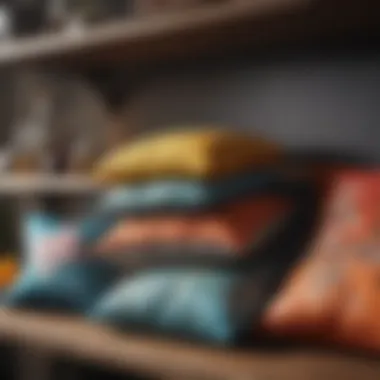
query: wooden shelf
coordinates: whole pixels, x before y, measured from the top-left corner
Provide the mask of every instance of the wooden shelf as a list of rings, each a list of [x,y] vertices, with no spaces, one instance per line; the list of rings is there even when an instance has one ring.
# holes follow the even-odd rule
[[[123,43],[125,50],[141,41],[148,40],[155,40],[161,37],[170,37],[178,34],[190,32],[206,26],[210,32],[227,22],[238,22],[247,18],[259,17],[267,13],[276,12],[298,5],[304,5],[307,0],[264,0],[246,1],[242,0],[228,3],[224,5],[191,10],[179,13],[160,16],[149,16],[142,18],[120,21],[78,32],[73,35],[63,33],[26,38],[0,43],[0,64],[6,64],[34,60],[43,60],[58,56],[90,54],[94,51],[111,45]]]
[[[56,176],[51,175],[29,174],[30,175],[12,174],[10,175],[6,174],[4,175],[0,175],[0,195],[13,196],[20,196],[52,194],[62,195],[71,194],[85,194],[94,193],[102,190],[101,186],[96,184],[89,178],[78,175]]]
[[[226,50],[231,47],[271,40],[281,41],[287,38],[309,38],[316,35],[325,34],[329,35],[333,31],[354,28],[362,30],[363,26],[378,25],[380,19],[378,2],[374,0],[359,1],[355,0],[340,1],[334,0],[235,0],[224,4],[205,7],[174,14],[141,17],[90,28],[74,35],[62,34],[45,35],[7,41],[0,43],[0,65],[50,61],[101,64],[127,61],[131,65],[178,57],[195,58],[202,54],[209,54]]]
[[[0,342],[8,342],[26,347],[45,350],[54,356],[58,354],[115,369],[129,371],[133,370],[144,374],[176,379],[188,378],[217,379],[294,380],[320,380],[321,378],[343,380],[377,380],[380,375],[380,363],[375,360],[338,355],[296,351],[284,352],[241,352],[229,350],[201,348],[190,344],[168,341],[164,341],[132,335],[119,334],[107,328],[86,323],[82,320],[13,312],[4,309],[0,311]]]

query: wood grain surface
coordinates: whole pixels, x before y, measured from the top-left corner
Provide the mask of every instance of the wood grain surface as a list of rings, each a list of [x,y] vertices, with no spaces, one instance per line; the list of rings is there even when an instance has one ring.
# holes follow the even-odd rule
[[[226,349],[212,349],[184,343],[120,334],[107,328],[93,325],[82,320],[63,317],[21,313],[2,309],[0,313],[0,340],[7,342],[37,349],[49,350],[52,355],[70,357],[117,370],[136,371],[142,374],[168,378],[194,378],[209,379],[300,380],[340,379],[349,380],[376,380],[380,378],[380,361],[372,359],[346,357],[342,355],[297,350],[276,352],[254,351],[238,352]]]

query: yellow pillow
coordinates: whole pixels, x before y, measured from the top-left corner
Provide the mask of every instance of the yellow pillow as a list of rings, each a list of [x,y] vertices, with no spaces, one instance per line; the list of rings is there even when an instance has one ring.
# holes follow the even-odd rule
[[[220,178],[249,169],[270,164],[278,159],[280,150],[276,144],[265,140],[230,131],[208,130],[183,131],[156,135],[131,143],[117,149],[104,157],[96,167],[95,172],[96,179],[113,184],[146,180],[166,178]]]

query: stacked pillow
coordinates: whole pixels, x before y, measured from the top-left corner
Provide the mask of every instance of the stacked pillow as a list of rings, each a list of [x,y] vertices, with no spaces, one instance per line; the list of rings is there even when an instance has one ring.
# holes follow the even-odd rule
[[[210,252],[207,256],[232,258],[246,253],[246,248],[262,233],[289,210],[289,200],[283,197],[285,189],[281,189],[279,169],[277,165],[281,156],[280,150],[274,143],[231,132],[207,129],[203,131],[186,131],[153,136],[131,144],[112,153],[101,161],[95,172],[96,178],[117,187],[103,197],[95,211],[83,224],[83,234],[85,242],[101,254],[114,254],[121,255],[123,250],[128,254],[147,251],[159,252],[186,251],[190,253]]]
[[[5,305],[9,307],[54,312],[63,312],[73,314],[82,314],[91,309],[94,304],[102,294],[106,293],[122,277],[123,273],[118,266],[111,262],[94,257],[80,258],[63,264],[50,274],[43,276],[24,276],[15,284],[9,293],[5,295],[4,300]]]
[[[264,320],[265,329],[275,336],[296,338],[315,342],[332,343],[345,347],[367,349],[380,352],[380,296],[379,292],[380,258],[380,173],[376,171],[342,172],[337,178],[328,202],[322,228],[315,241],[313,248],[289,276],[282,289],[268,306]]]
[[[225,271],[183,269],[167,269],[146,271],[124,281],[100,301],[91,313],[91,317],[97,320],[106,322],[120,328],[132,329],[153,332],[161,331],[165,333],[190,339],[199,339],[211,342],[223,343],[233,340],[238,332],[237,316],[230,313],[231,305],[233,301],[231,292],[238,279],[237,273]]]
[[[225,178],[236,173],[264,167],[277,162],[280,156],[280,150],[278,146],[266,140],[257,138],[253,139],[246,135],[215,129],[192,130],[160,134],[138,141],[124,148],[120,148],[103,159],[96,168],[95,175],[99,180],[114,184],[129,183],[157,179],[183,178],[196,179],[210,179]]]
[[[8,304],[15,307],[82,313],[97,321],[108,323],[121,328],[163,333],[220,344],[232,344],[252,331],[261,320],[262,313],[284,275],[297,257],[309,227],[310,195],[308,187],[287,179],[280,169],[281,149],[271,142],[232,132],[205,129],[156,135],[131,143],[106,156],[95,169],[95,178],[113,186],[112,190],[105,194],[82,222],[77,233],[83,240],[82,258],[57,269],[47,277],[27,281],[16,286],[9,295]]]
[[[240,265],[220,267],[213,265],[165,265],[137,270],[125,276],[123,281],[113,287],[101,297],[87,315],[92,319],[122,329],[142,332],[157,333],[199,341],[210,344],[225,345],[237,344],[251,340],[252,334],[261,323],[263,313],[285,274],[287,273],[297,259],[310,235],[312,219],[309,214],[308,201],[297,211],[269,238],[267,243],[255,251],[255,260],[248,262],[244,259],[240,260]]]
[[[35,293],[34,287],[39,289],[54,276],[56,271],[67,264],[78,259],[81,255],[79,247],[79,234],[78,230],[73,223],[58,215],[54,212],[43,210],[34,210],[27,213],[23,216],[21,232],[23,245],[22,260],[20,271],[20,275],[17,280],[10,288],[4,298],[9,305],[16,306],[25,304],[24,300],[30,295]],[[60,292],[59,287],[51,286],[48,290],[49,298],[54,291],[60,299]],[[52,304],[49,299],[47,306]]]
[[[288,266],[293,262],[295,255],[290,243],[297,240],[298,229],[306,225],[294,211],[295,200],[300,201],[304,189],[288,180],[281,174],[280,165],[282,154],[280,147],[268,141],[237,133],[214,129],[200,131],[186,131],[156,135],[130,144],[106,156],[95,169],[95,178],[116,187],[101,199],[97,207],[83,225],[86,246],[93,253],[134,270],[121,283],[104,296],[89,314],[93,318],[125,328],[140,329],[190,337],[216,343],[232,343],[259,320],[260,313]]]

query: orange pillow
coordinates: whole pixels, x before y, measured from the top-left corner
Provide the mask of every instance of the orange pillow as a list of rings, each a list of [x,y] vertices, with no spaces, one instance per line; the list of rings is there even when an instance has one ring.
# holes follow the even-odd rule
[[[7,257],[4,257],[0,258],[0,289],[6,288],[7,287],[11,285],[16,279],[19,273],[19,265],[18,261],[14,258],[6,256]]]
[[[106,252],[152,244],[197,245],[203,245],[214,247],[221,247],[224,251],[239,252],[255,241],[259,234],[263,233],[289,209],[289,200],[280,197],[268,196],[262,196],[243,201],[227,204],[212,212],[181,215],[157,216],[142,218],[135,218],[123,220],[102,239],[97,246],[97,251]]]
[[[356,172],[340,174],[327,206],[326,214],[323,226],[311,252],[294,271],[269,306],[263,321],[264,329],[272,334],[284,336],[311,338],[321,341],[328,341],[354,347],[380,350],[380,172]]]
[[[347,279],[344,290],[344,303],[339,318],[338,324],[332,334],[334,341],[353,347],[359,347],[380,353],[380,308],[379,291],[380,267],[379,263],[372,262],[358,259],[359,260],[352,260],[347,270]]]

